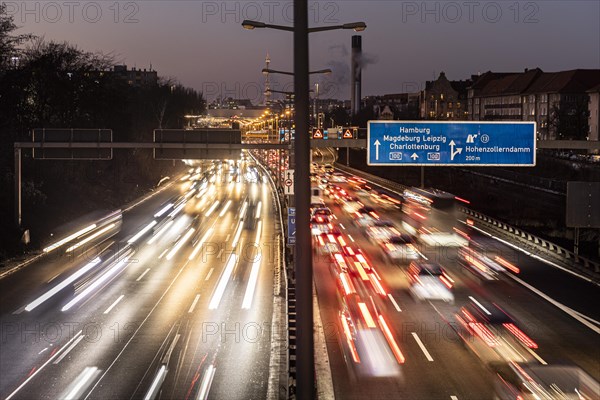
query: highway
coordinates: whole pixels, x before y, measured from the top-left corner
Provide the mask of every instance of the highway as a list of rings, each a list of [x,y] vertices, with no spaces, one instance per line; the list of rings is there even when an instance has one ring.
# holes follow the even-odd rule
[[[248,160],[238,164],[226,162],[204,163],[162,191],[126,212],[109,214],[62,243],[48,244],[47,256],[0,280],[0,399],[263,399],[267,397],[271,348],[274,274],[281,260],[273,194],[260,170]],[[315,283],[336,399],[494,399],[498,383],[496,371],[512,360],[538,365],[574,365],[600,381],[599,310],[594,306],[598,287],[493,239],[462,221],[455,221],[459,234],[469,247],[508,266],[488,281],[482,273],[466,268],[464,248],[437,246],[421,239],[414,244],[417,260],[440,263],[446,271],[439,292],[451,293],[452,301],[416,298],[415,279],[406,260],[392,262],[384,253],[385,240],[367,235],[370,225],[359,225],[356,214],[348,209],[351,202],[373,208],[373,220],[392,222],[395,232],[410,236],[405,225],[396,194],[371,185],[368,191],[350,175],[330,175],[321,196],[333,213],[330,232],[339,249],[325,252],[328,234],[313,236]],[[495,349],[486,348],[479,337],[470,336],[460,322],[469,306],[488,312],[494,306],[511,316],[518,333],[499,340]],[[264,155],[274,170],[279,167],[278,159]]]
[[[279,259],[271,190],[259,171],[249,161],[237,165],[224,162],[204,166],[202,171],[197,170],[110,223],[113,227],[69,253],[68,248],[104,229],[100,227],[50,252],[47,256],[0,281],[0,314],[2,330],[0,360],[0,399],[46,399],[69,398],[102,399],[225,399],[266,398],[269,369],[274,270]]]
[[[331,368],[336,399],[489,399],[494,397],[496,381],[495,370],[508,360],[492,360],[488,351],[474,345],[476,339],[460,337],[463,332],[457,318],[463,306],[474,302],[495,304],[511,316],[525,334],[535,342],[535,348],[513,347],[514,352],[523,357],[521,361],[542,365],[576,365],[598,381],[600,377],[599,313],[594,300],[597,296],[597,286],[528,256],[463,224],[458,225],[461,233],[467,236],[472,247],[474,242],[488,254],[503,257],[518,273],[507,269],[493,280],[487,281],[461,264],[459,250],[454,247],[429,246],[418,241],[416,247],[421,254],[420,259],[440,262],[452,280],[453,304],[437,300],[418,301],[411,295],[408,262],[392,263],[385,255],[377,240],[369,240],[364,226],[358,227],[354,222],[353,214],[344,209],[346,200],[333,201],[337,192],[325,191],[322,197],[335,216],[332,225],[337,226],[344,241],[356,252],[360,249],[371,268],[375,270],[384,292],[380,293],[368,280],[361,284],[359,279],[348,274],[374,320],[378,314],[384,318],[402,355],[402,360],[386,372],[365,369],[366,361],[357,362],[352,358],[340,313],[349,297],[333,271],[336,264],[330,255],[318,255],[322,244],[315,240],[315,282]],[[351,175],[339,174],[334,185],[343,190],[347,200],[356,195],[363,205],[374,207],[379,219],[391,221],[400,233],[406,234],[402,224],[403,216],[400,208],[380,203],[382,193],[394,197],[392,193],[370,184],[371,192],[362,191],[346,182]],[[587,317],[576,319],[548,301],[554,300]],[[351,272],[352,258],[344,256]],[[368,324],[370,316],[356,324]],[[376,346],[366,345],[371,354]],[[534,293],[535,288],[547,297]],[[365,314],[356,318],[361,321]]]

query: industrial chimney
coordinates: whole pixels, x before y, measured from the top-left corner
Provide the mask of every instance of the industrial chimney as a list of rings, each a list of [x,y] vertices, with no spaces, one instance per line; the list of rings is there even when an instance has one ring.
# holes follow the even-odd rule
[[[362,46],[362,37],[358,35],[354,35],[352,38],[352,49],[351,72],[352,76],[351,79],[351,115],[354,116],[360,111],[361,105],[361,68]]]

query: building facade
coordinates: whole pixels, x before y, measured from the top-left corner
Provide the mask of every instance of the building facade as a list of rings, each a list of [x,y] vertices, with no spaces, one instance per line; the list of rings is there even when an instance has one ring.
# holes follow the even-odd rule
[[[537,135],[539,139],[585,139],[590,136],[591,128],[588,116],[590,95],[588,91],[600,83],[600,70],[575,70],[547,73],[537,68],[519,73],[501,73],[487,72],[479,77],[468,90],[468,120],[507,121],[535,121],[537,125]]]
[[[437,80],[433,81],[426,81],[425,88],[421,93],[420,104],[420,118],[430,120],[464,120],[468,119],[467,107],[468,87],[472,85],[472,80],[458,81],[449,81],[444,72],[441,72]]]

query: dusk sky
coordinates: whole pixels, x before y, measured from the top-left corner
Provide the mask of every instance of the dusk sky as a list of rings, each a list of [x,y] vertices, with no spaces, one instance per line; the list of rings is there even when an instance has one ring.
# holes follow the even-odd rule
[[[363,74],[363,95],[416,91],[442,71],[451,79],[466,79],[472,74],[488,71],[517,72],[527,68],[541,67],[545,72],[581,68],[600,68],[600,1],[551,1],[517,2],[513,1],[437,2],[383,1],[325,1],[311,2],[310,26],[333,25],[363,20],[369,27],[362,34],[366,65]],[[244,30],[239,23],[245,18],[283,25],[292,25],[292,2],[262,1],[203,1],[71,2],[70,6],[63,2],[6,2],[22,32],[30,32],[57,41],[68,41],[88,51],[113,52],[119,61],[131,67],[146,68],[153,67],[161,76],[174,77],[183,84],[203,91],[210,101],[219,95],[257,100],[264,82],[261,72],[267,51],[271,57],[271,69],[292,70],[292,33],[268,29]],[[333,68],[332,76],[317,78],[327,83],[329,97],[349,98],[350,41],[354,31],[334,31],[311,34],[311,69]],[[273,77],[275,89],[292,90],[289,79]]]

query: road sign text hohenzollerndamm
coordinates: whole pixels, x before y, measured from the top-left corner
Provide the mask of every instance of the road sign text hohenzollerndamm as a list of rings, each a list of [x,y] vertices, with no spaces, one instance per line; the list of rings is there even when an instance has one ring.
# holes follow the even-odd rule
[[[367,165],[460,166],[535,166],[536,158],[536,122],[488,122],[478,121],[460,122],[406,121],[369,121],[367,136]]]

